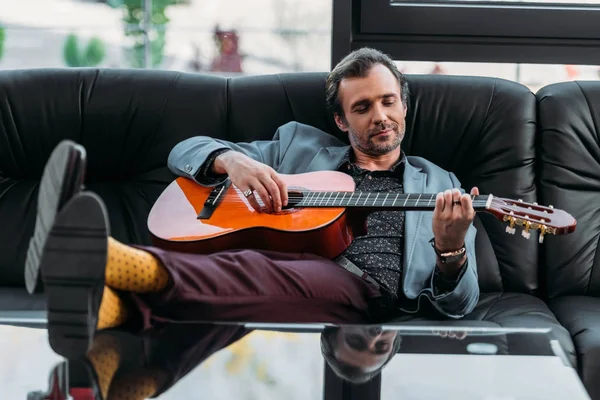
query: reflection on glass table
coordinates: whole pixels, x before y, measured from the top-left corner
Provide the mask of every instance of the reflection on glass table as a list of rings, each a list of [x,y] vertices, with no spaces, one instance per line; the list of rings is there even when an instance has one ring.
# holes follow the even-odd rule
[[[143,399],[153,397],[164,399],[219,399],[223,398],[250,399],[341,399],[350,397],[322,395],[329,379],[324,379],[323,362],[335,372],[329,375],[344,382],[373,384],[381,371],[381,398],[433,399],[443,393],[444,399],[589,399],[574,369],[570,366],[557,342],[552,339],[548,330],[451,325],[434,325],[422,326],[406,323],[383,325],[363,325],[204,323],[189,324],[166,324],[136,335],[125,330],[107,330],[97,336],[85,360],[60,361],[51,355],[44,330],[18,327],[0,326],[0,339],[7,348],[14,347],[15,357],[4,357],[5,374],[10,369],[13,376],[2,375],[4,392],[12,395],[6,398],[51,399],[70,398],[77,399]],[[44,377],[40,376],[40,366],[47,368]],[[49,387],[41,386],[42,381],[49,382]],[[18,392],[26,386],[27,394]]]

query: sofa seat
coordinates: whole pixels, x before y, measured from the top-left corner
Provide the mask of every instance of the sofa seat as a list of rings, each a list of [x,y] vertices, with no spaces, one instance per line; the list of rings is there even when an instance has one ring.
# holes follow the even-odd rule
[[[0,312],[11,311],[46,311],[46,303],[45,298],[42,293],[31,295],[23,288],[0,288]]]
[[[554,339],[558,340],[568,360],[573,368],[577,366],[575,347],[568,330],[563,327],[548,306],[540,299],[531,295],[519,293],[482,293],[478,304],[473,312],[465,317],[463,320],[492,322],[503,328],[550,328]],[[600,327],[600,317],[598,321]]]
[[[45,328],[47,315],[46,310],[46,304],[44,296],[40,294],[29,295],[24,288],[0,288],[0,325],[11,325],[38,328]]]
[[[578,370],[582,380],[591,397],[594,399],[600,398],[600,363],[600,298],[585,296],[565,296],[553,299],[549,302],[549,306],[560,322],[570,333],[573,339],[579,363]]]

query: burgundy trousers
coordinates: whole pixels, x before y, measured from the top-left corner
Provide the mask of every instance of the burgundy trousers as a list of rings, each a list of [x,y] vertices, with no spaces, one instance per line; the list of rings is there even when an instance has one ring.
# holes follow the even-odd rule
[[[373,323],[373,305],[381,295],[380,290],[364,279],[348,271],[333,261],[309,254],[295,254],[270,251],[238,250],[205,255],[172,252],[153,247],[136,246],[141,249],[151,253],[159,259],[170,274],[172,282],[166,290],[153,294],[131,294],[132,298],[142,316],[144,329],[151,328],[155,323],[234,322],[327,323]]]

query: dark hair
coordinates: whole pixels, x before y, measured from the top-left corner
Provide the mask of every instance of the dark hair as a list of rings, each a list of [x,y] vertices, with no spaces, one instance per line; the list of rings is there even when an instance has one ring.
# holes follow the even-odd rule
[[[326,95],[326,105],[333,113],[344,117],[343,109],[339,100],[339,85],[342,80],[346,78],[365,77],[374,65],[381,64],[388,68],[397,78],[400,85],[401,99],[403,104],[408,108],[409,94],[409,90],[407,81],[403,74],[399,71],[391,58],[386,54],[371,48],[361,48],[349,54],[334,67],[332,71],[328,74],[325,87]]]
[[[398,335],[394,338],[393,347],[387,360],[381,366],[374,370],[366,372],[361,367],[352,366],[339,361],[334,355],[334,351],[337,339],[336,335],[340,328],[338,327],[327,327],[322,331],[320,341],[322,354],[325,360],[337,376],[346,381],[356,384],[360,384],[365,383],[371,380],[379,374],[383,368],[387,365],[400,349],[402,338]]]

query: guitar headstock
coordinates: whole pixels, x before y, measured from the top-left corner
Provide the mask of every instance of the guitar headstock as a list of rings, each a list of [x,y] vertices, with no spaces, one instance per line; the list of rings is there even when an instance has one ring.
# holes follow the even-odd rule
[[[491,201],[487,207],[487,211],[493,214],[500,220],[509,224],[506,228],[506,233],[515,234],[517,225],[523,227],[522,236],[529,240],[531,230],[535,230],[539,231],[539,242],[542,244],[545,234],[558,235],[564,235],[575,231],[577,222],[573,216],[562,210],[553,208],[553,206],[541,206],[536,203],[528,203],[521,200],[514,200],[496,197],[492,197]]]

